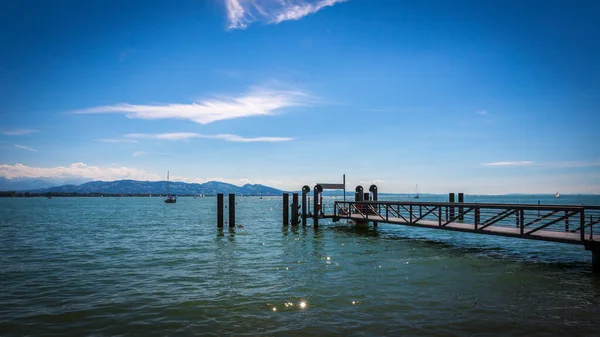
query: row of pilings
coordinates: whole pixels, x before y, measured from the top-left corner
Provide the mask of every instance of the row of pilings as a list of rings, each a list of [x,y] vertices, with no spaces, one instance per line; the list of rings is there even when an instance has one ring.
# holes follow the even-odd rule
[[[299,203],[299,193],[292,193],[292,204],[289,203],[289,193],[283,193],[282,211],[283,215],[282,222],[284,226],[290,225],[294,226],[298,226],[301,221],[302,226],[306,226],[308,218],[312,217],[313,221],[313,227],[318,227],[319,216],[323,214],[323,209],[321,193],[323,192],[322,186],[318,184],[313,188],[313,212],[309,212],[307,205],[308,194],[312,188],[306,185],[302,187],[302,202]],[[363,187],[359,185],[355,190],[355,201],[378,201],[378,189],[376,185],[371,185],[368,192],[364,192]],[[220,193],[217,196],[217,224],[218,228],[223,228],[225,223],[224,218],[224,194]],[[236,203],[235,198],[235,194],[228,194],[228,205],[229,219],[228,224],[230,228],[235,227],[235,209]],[[449,193],[449,203],[455,203],[455,193]],[[464,203],[464,193],[458,193],[458,203]],[[454,207],[450,207],[450,218],[454,218]],[[459,214],[462,214],[463,208],[459,206],[458,209]],[[374,221],[373,225],[378,227],[378,223]],[[461,215],[458,220],[463,220]]]

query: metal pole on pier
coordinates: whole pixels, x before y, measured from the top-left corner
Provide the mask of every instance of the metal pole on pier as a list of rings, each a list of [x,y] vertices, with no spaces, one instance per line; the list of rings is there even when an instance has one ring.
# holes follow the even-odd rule
[[[344,202],[346,202],[346,183],[345,174],[343,174],[343,178],[344,192],[343,190],[344,196]]]

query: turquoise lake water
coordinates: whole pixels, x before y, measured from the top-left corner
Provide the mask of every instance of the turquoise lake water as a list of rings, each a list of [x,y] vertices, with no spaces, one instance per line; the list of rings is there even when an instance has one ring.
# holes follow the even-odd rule
[[[352,225],[321,220],[319,229],[282,227],[282,197],[237,197],[236,222],[245,228],[217,230],[216,222],[216,198],[180,197],[176,204],[164,204],[161,198],[0,198],[0,336],[70,336],[261,335],[286,336],[314,335],[459,336],[509,335],[522,336],[600,336],[600,276],[591,272],[591,254],[580,246],[381,224],[376,228],[357,228]],[[600,205],[599,196],[486,196],[466,196],[465,202],[572,204]],[[446,201],[448,196],[422,195],[420,201]],[[391,200],[408,198],[387,196]]]

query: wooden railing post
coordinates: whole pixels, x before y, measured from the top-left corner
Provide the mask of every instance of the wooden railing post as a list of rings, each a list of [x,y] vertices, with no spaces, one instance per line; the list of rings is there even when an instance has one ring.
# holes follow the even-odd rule
[[[524,233],[524,209],[520,209],[520,211],[518,212],[520,215],[519,222],[520,220],[520,234],[523,235]]]

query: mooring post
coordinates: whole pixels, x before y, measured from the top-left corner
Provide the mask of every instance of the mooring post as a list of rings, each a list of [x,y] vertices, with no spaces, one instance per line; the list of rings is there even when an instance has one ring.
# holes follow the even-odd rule
[[[289,194],[287,193],[283,193],[283,226],[287,226],[289,223]]]
[[[310,187],[306,185],[302,187],[302,225],[305,226],[306,226],[307,218],[307,206],[308,204],[307,199],[307,195],[310,191]]]
[[[364,196],[363,191],[363,187],[359,185],[359,186],[356,187],[355,192],[356,192],[355,197],[355,201],[362,201]]]
[[[229,194],[229,227],[231,228],[235,227],[235,194]]]
[[[298,199],[298,193],[293,193],[292,197],[291,216],[291,222],[292,226],[298,226],[299,218],[298,220],[299,215],[298,208],[299,210]]]
[[[319,184],[318,184],[314,186],[314,191],[313,189],[314,194],[314,198],[313,203],[314,203],[313,222],[313,226],[314,228],[318,228],[318,218],[321,211],[320,207],[322,207],[322,206],[319,202],[319,195],[323,190],[321,185]]]
[[[218,228],[223,228],[224,224],[224,219],[223,208],[224,204],[223,199],[223,195],[224,194],[221,193],[217,194],[217,224]]]
[[[459,206],[459,221],[463,221],[464,219],[463,211],[463,207],[461,206]],[[464,203],[464,193],[458,193],[458,202],[460,203]]]
[[[373,184],[369,188],[370,193],[371,191],[372,196],[372,200],[374,201],[378,201],[378,195],[377,186]],[[374,228],[378,226],[378,222],[377,221],[373,221]]]
[[[449,209],[450,216],[449,214],[450,219],[453,219],[455,215],[455,208],[452,204],[452,206],[450,206],[450,211]],[[449,193],[449,203],[454,203],[455,201],[455,193]]]

